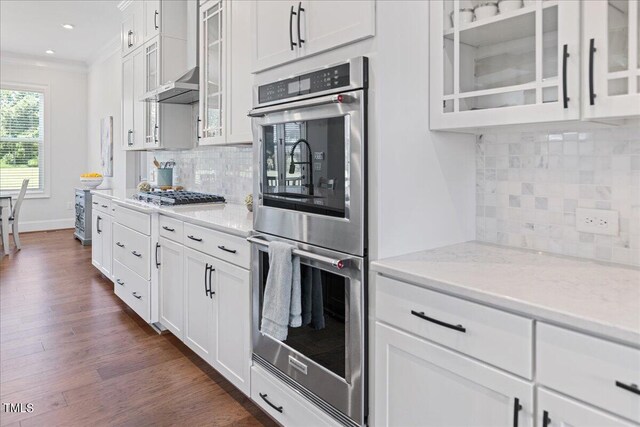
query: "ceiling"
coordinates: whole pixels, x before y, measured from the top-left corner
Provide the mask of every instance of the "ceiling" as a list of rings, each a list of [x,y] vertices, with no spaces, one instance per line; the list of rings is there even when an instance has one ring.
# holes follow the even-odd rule
[[[121,0],[43,0],[39,1],[23,0],[0,0],[0,50],[4,53],[8,53],[85,62],[90,63],[105,46],[119,38],[121,13],[117,6]],[[68,23],[74,25],[74,30],[64,29],[61,25]],[[49,49],[56,51],[52,56],[44,52]]]

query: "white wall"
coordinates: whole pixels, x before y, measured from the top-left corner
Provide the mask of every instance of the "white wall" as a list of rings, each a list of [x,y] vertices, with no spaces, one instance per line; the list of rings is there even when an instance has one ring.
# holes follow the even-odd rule
[[[20,231],[26,231],[66,228],[71,228],[74,224],[74,189],[79,183],[79,175],[86,170],[87,150],[85,140],[87,133],[87,77],[86,70],[76,65],[65,66],[61,64],[38,66],[22,61],[7,61],[3,59],[0,63],[0,78],[2,82],[13,83],[45,85],[49,86],[49,132],[48,141],[50,145],[49,174],[50,180],[47,184],[50,194],[49,198],[37,198],[25,200],[20,217]]]

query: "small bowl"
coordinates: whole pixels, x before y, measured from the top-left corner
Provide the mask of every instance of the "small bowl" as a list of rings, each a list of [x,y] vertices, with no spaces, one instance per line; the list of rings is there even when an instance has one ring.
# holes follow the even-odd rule
[[[488,18],[494,16],[498,14],[498,4],[495,2],[484,2],[475,7],[474,10],[475,19],[480,20]]]
[[[98,187],[103,181],[103,177],[95,177],[87,178],[81,177],[80,180],[83,186],[84,186],[89,189],[94,189]]]
[[[473,9],[469,8],[461,8],[459,11],[459,25],[465,25],[470,23],[473,22],[474,18],[474,14]],[[454,13],[453,10],[450,14],[452,23],[454,23]]]
[[[522,8],[522,0],[501,0],[498,2],[499,12],[502,13],[515,10]]]

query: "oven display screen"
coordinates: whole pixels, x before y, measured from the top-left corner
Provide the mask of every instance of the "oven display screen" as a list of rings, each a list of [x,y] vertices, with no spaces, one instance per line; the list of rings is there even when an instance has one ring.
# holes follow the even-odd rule
[[[350,69],[349,64],[341,64],[341,65],[324,69],[303,75],[260,86],[259,89],[259,103],[271,102],[308,94],[350,86]]]

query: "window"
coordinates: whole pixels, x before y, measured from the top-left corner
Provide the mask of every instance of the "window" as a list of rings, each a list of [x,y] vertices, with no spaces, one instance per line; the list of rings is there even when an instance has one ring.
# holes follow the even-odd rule
[[[23,179],[29,179],[28,189],[32,192],[43,192],[45,187],[44,172],[44,116],[45,94],[44,90],[24,88],[16,89],[3,86],[0,90],[0,192],[5,193],[17,192],[21,187]]]

